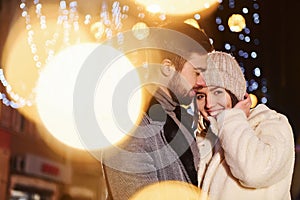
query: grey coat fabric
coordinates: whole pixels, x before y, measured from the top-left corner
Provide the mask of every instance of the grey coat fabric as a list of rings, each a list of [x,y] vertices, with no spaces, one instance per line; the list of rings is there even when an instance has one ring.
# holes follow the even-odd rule
[[[167,122],[153,121],[146,113],[141,123],[130,137],[117,146],[115,146],[104,152],[103,164],[104,166],[107,184],[110,193],[113,200],[124,200],[128,199],[134,194],[142,189],[143,187],[156,182],[170,180],[182,181],[192,183],[192,180],[190,176],[194,176],[190,171],[196,171],[199,159],[199,154],[195,140],[190,132],[182,124],[177,118],[174,112],[175,108],[177,105],[160,90],[155,96],[157,100],[166,112],[168,116],[168,118],[180,127],[172,140],[168,142],[164,128]],[[182,146],[178,150],[174,144],[179,144],[178,141],[182,141],[188,145]],[[187,160],[193,164],[192,168],[187,170],[187,164],[183,164]],[[192,154],[187,154],[185,159],[181,158],[182,154],[187,150]]]

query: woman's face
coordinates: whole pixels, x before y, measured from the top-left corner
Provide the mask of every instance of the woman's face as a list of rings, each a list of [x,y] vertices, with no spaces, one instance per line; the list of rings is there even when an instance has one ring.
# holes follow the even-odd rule
[[[198,109],[205,119],[209,116],[215,117],[219,114],[224,110],[230,108],[232,108],[232,102],[230,96],[226,91],[224,88],[212,86],[207,86],[209,87],[205,87],[198,90],[196,96]]]

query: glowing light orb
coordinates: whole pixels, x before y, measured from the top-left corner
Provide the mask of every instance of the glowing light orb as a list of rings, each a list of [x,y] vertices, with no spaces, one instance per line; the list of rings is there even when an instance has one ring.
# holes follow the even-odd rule
[[[124,55],[113,62],[113,64],[107,68],[100,78],[96,89],[95,102],[94,107],[97,121],[102,133],[104,133],[109,142],[113,145],[125,137],[135,126],[141,113],[142,103],[142,92],[141,88],[132,88],[129,86],[140,86],[141,84],[139,74],[133,69],[135,69],[125,55]]]
[[[249,95],[251,99],[251,104],[252,102],[251,107],[252,108],[253,108],[257,105],[258,101],[258,100],[256,96],[257,95],[251,94],[249,94]]]
[[[91,33],[93,33],[95,38],[98,40],[99,40],[103,37],[105,30],[105,26],[102,22],[98,21],[91,25],[90,29]]]
[[[185,199],[194,200],[205,199],[200,197],[206,194],[202,193],[201,193],[200,189],[192,185],[185,182],[173,181],[163,181],[165,182],[160,182],[147,186],[141,190],[137,192],[129,199],[132,200],[154,200],[152,199],[159,200],[171,199],[174,200],[180,200]]]
[[[163,0],[165,1],[157,0],[136,0],[137,3],[144,5],[149,12],[155,13],[160,12],[168,14],[177,15],[181,15],[191,13],[198,12],[202,10],[207,9],[218,3],[218,0],[204,0],[206,1],[198,0],[184,0],[186,1],[178,0]]]
[[[146,23],[143,22],[139,22],[135,24],[132,28],[132,32],[135,37],[139,40],[142,40],[148,37],[150,33],[150,30]]]
[[[200,29],[200,27],[198,23],[195,19],[190,18],[190,19],[185,20],[184,23],[188,24],[198,29]]]
[[[151,4],[147,6],[147,10],[150,12],[155,13],[161,12],[161,8],[160,5],[155,4]]]
[[[240,32],[246,27],[246,23],[245,19],[242,15],[238,14],[234,14],[230,16],[228,20],[228,25],[229,27],[232,32]]]
[[[5,78],[11,86],[14,93],[19,97],[31,102],[30,106],[25,106],[17,109],[28,119],[36,122],[40,121],[35,99],[36,96],[35,89],[39,75],[39,70],[41,70],[48,59],[57,53],[65,47],[63,39],[64,35],[62,31],[65,28],[58,26],[57,21],[58,7],[57,3],[51,2],[44,2],[42,8],[44,15],[45,13],[47,25],[42,30],[40,21],[37,17],[35,6],[29,6],[27,13],[30,18],[30,23],[27,24],[25,19],[16,11],[16,19],[12,21],[5,43],[0,67],[4,69]],[[91,41],[89,31],[83,28],[81,28],[76,35],[72,30],[69,36],[70,43],[77,41],[77,36],[80,37],[81,42]],[[13,95],[9,94],[9,99],[14,101]],[[81,19],[81,14],[79,12],[80,17]]]
[[[95,140],[95,145],[90,146],[85,143],[77,129],[74,118],[74,110],[73,106],[74,100],[74,90],[79,73],[89,55],[98,49],[100,45],[94,44],[82,44],[69,47],[59,53],[44,69],[40,75],[37,87],[37,97],[36,97],[38,112],[43,123],[46,128],[57,140],[66,145],[78,149],[91,150],[103,148],[102,143],[97,141],[97,138],[90,138]],[[80,105],[83,109],[87,106],[94,107],[98,122],[103,134],[108,134],[104,136],[113,144],[124,137],[124,131],[128,131],[133,127],[121,127],[126,130],[121,130],[115,123],[112,113],[112,101],[115,88],[122,76],[135,67],[126,62],[125,56],[112,62],[104,72],[100,78],[99,84],[95,92],[95,105]],[[140,111],[139,103],[141,96],[138,92],[132,95],[130,101],[132,105],[128,107],[128,111],[133,122],[137,119],[137,116]],[[84,133],[88,137],[93,135],[87,131]],[[82,118],[82,123],[85,123],[87,119]],[[97,63],[101,63],[100,59]]]
[[[49,132],[57,139],[64,144],[77,148],[83,148],[83,147],[77,134],[72,115],[73,93],[76,78],[82,64],[86,58],[97,46],[96,44],[87,44],[83,45],[72,46],[63,50],[55,56],[51,62],[46,66],[44,68],[40,74],[36,89],[36,103],[38,112],[42,121]]]

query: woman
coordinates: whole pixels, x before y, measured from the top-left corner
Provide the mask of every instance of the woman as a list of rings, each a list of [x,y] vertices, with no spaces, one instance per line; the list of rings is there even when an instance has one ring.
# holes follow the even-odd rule
[[[197,102],[198,108],[203,118],[199,125],[197,136],[197,141],[201,157],[198,169],[198,177],[199,187],[203,190],[203,195],[202,199],[219,200],[235,199],[250,200],[282,200],[291,199],[290,194],[290,189],[295,158],[293,133],[290,124],[285,116],[274,111],[262,104],[250,110],[251,104],[250,96],[246,93],[246,82],[239,66],[235,59],[230,54],[215,51],[208,55],[208,67],[203,75],[207,86],[197,91]]]

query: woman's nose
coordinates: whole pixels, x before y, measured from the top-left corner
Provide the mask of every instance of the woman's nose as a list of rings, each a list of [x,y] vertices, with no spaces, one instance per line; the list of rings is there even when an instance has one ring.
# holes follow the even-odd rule
[[[215,99],[213,98],[213,94],[212,96],[208,91],[207,97],[206,95],[206,100],[205,107],[209,109],[209,108],[213,107],[215,103]]]

